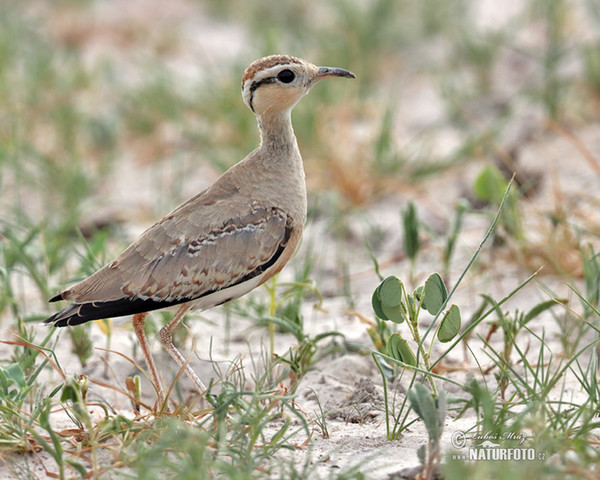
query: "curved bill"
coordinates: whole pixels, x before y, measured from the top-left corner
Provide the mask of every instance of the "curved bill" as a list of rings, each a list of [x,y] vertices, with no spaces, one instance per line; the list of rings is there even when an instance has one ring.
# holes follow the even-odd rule
[[[317,79],[321,79],[335,76],[339,77],[356,78],[355,74],[347,70],[341,68],[331,67],[318,67]]]

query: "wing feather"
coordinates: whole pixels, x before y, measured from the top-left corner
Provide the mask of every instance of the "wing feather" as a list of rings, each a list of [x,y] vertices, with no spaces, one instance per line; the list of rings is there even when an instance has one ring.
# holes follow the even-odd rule
[[[291,233],[292,222],[285,212],[273,207],[253,205],[245,211],[239,212],[223,225],[212,225],[202,228],[184,221],[176,216],[168,216],[149,229],[117,259],[86,279],[58,295],[55,299],[71,300],[79,303],[117,300],[123,298],[149,299],[168,302],[184,299],[190,300],[237,283],[268,262],[284,248]]]
[[[260,218],[253,214],[252,222],[242,221],[237,224],[229,224],[222,228],[213,230],[206,235],[184,243],[154,258],[142,274],[134,277],[123,286],[122,290],[130,296],[169,302],[186,298],[195,298],[203,295],[209,291],[220,290],[238,282],[264,264],[268,262],[285,243],[288,235],[286,225],[286,216],[277,210],[268,211],[263,208]]]

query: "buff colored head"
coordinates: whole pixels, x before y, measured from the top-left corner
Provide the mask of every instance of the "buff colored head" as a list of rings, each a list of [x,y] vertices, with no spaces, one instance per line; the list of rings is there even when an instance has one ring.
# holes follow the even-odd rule
[[[345,69],[328,67],[319,67],[296,57],[281,55],[273,55],[256,60],[245,70],[242,80],[242,94],[245,103],[256,115],[260,116],[273,110],[288,111],[310,90],[313,85],[324,78],[333,77],[339,77],[356,78],[353,73]]]

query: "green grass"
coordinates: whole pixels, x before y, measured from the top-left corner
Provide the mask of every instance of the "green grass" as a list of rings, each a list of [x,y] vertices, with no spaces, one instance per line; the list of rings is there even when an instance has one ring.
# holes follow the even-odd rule
[[[421,462],[429,468],[443,461],[446,478],[582,478],[588,470],[597,473],[600,390],[597,379],[598,299],[598,228],[587,221],[585,210],[571,203],[533,213],[553,241],[549,246],[531,237],[523,219],[532,214],[525,197],[516,191],[478,261],[464,268],[462,229],[471,217],[496,217],[506,183],[498,166],[523,145],[505,145],[501,139],[526,110],[534,113],[533,131],[555,136],[561,129],[547,130],[548,120],[570,132],[597,120],[600,107],[600,8],[594,0],[529,0],[507,21],[487,30],[474,21],[475,3],[462,1],[282,2],[182,3],[186,14],[163,23],[137,12],[122,23],[101,15],[100,2],[57,1],[50,10],[38,1],[3,3],[0,7],[0,240],[0,323],[6,333],[0,363],[0,458],[15,478],[34,478],[34,451],[47,455],[46,465],[60,478],[370,478],[360,464],[327,470],[309,445],[334,431],[323,401],[309,419],[295,399],[297,383],[320,362],[350,352],[373,353],[386,388],[388,437],[402,443],[404,429],[421,419],[430,433],[429,449],[419,449]],[[105,343],[92,342],[89,325],[59,333],[37,324],[57,307],[46,302],[58,289],[88,275],[120,252],[134,238],[132,233],[186,199],[182,189],[197,172],[224,171],[258,144],[256,121],[240,99],[241,70],[258,56],[278,52],[298,55],[316,63],[350,68],[359,81],[318,85],[294,111],[294,126],[307,167],[311,221],[326,223],[325,233],[354,252],[334,274],[322,270],[320,245],[310,238],[288,268],[292,281],[279,280],[222,310],[224,343],[229,346],[239,318],[264,334],[267,345],[246,363],[236,356],[227,367],[215,365],[215,379],[204,406],[172,394],[176,408],[172,413],[155,412],[124,385],[112,383],[103,395],[88,395],[89,386],[100,378],[70,377],[63,372],[81,372],[102,355],[91,347],[111,347],[111,337],[124,331],[108,323],[104,327]],[[344,297],[353,311],[372,291],[360,291],[354,263],[371,256],[378,261],[388,233],[374,222],[377,204],[474,162],[493,174],[493,187],[481,179],[456,203],[456,216],[442,229],[429,226],[416,198],[412,212],[399,204],[396,229],[420,246],[410,251],[411,272],[402,281],[413,287],[433,262],[450,287],[451,273],[461,269],[481,302],[474,311],[462,308],[463,329],[452,342],[431,350],[433,334],[443,315],[417,337],[432,359],[414,368],[387,356],[386,341],[407,326],[385,323],[370,310],[358,311],[370,325],[371,346],[349,344],[343,326],[314,335],[307,327],[306,305],[321,304],[323,283],[337,279],[326,295]],[[447,434],[456,416],[474,415],[471,433],[527,434],[527,445],[557,462],[454,462],[444,450],[439,455],[439,418],[445,413]],[[251,40],[240,53],[214,69],[206,66],[182,24],[203,16],[246,33]],[[526,278],[544,264],[535,280],[544,285],[544,273],[558,273],[574,298],[563,299],[544,288],[516,283],[498,300],[488,293],[486,280],[496,255],[518,264]],[[153,181],[151,197],[123,211],[115,207],[111,182],[124,162],[130,162]],[[438,101],[436,115],[403,118],[399,108],[422,83]],[[445,408],[419,386],[409,396],[393,389],[398,381],[413,386],[423,374],[436,384],[432,392],[448,390]],[[459,379],[438,369],[453,358],[469,358],[471,377]],[[169,62],[182,53],[189,63],[201,63],[202,77],[181,75]],[[524,287],[543,297],[521,310],[504,305]],[[114,396],[140,410],[132,415],[112,410]],[[283,335],[291,347],[278,353],[273,344]],[[81,364],[61,365],[68,349]],[[152,314],[151,330],[170,315]],[[509,80],[501,75],[507,61],[515,65]],[[365,238],[356,238],[356,222],[366,226]],[[188,342],[189,331],[180,329],[175,341]],[[566,67],[574,60],[583,66],[579,74]],[[549,320],[558,338],[549,338],[545,326]],[[449,133],[453,148],[440,148]],[[579,269],[566,266],[574,253]],[[578,8],[584,9],[584,26],[579,26]]]

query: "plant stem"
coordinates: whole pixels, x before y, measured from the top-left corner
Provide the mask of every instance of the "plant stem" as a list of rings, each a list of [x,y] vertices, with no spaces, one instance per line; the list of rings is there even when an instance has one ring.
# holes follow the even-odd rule
[[[414,339],[418,346],[419,351],[423,359],[423,362],[427,371],[431,371],[431,366],[429,353],[425,349],[423,344],[421,340],[416,319],[415,320],[409,319],[408,324],[411,331]],[[430,384],[432,391],[433,396],[437,397],[438,393],[436,388],[435,383],[430,375],[427,375],[427,378]]]
[[[389,411],[388,400],[388,396],[387,381],[383,370],[377,358],[376,352],[372,352],[372,357],[381,375],[384,395],[385,416],[386,426],[386,437],[389,442],[391,440],[390,433]]]
[[[415,304],[404,287],[403,288],[403,294],[405,298],[405,303],[407,306],[408,314],[407,323],[412,334],[414,340],[418,346],[418,349],[425,365],[427,371],[431,371],[430,357],[428,352],[425,349],[419,333],[418,324],[418,317],[420,312],[422,299],[416,307]],[[437,397],[438,393],[431,375],[427,375],[428,380],[432,389],[433,395]],[[417,355],[418,360],[419,355]]]

